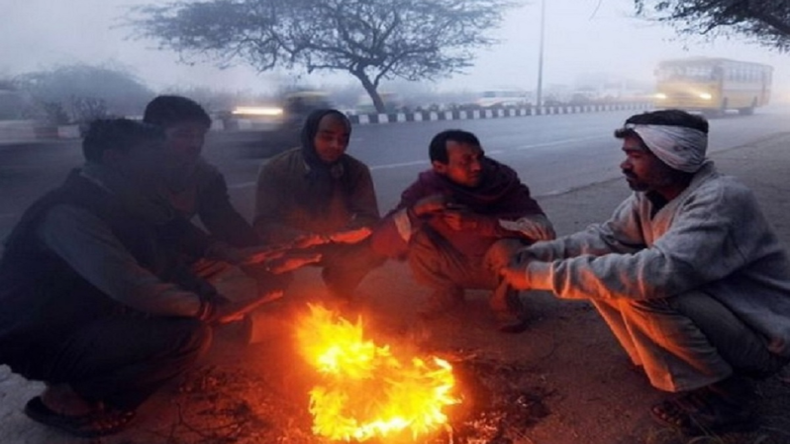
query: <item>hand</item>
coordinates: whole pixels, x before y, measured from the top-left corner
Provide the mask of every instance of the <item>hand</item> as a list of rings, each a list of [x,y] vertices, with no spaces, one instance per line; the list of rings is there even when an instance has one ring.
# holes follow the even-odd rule
[[[467,230],[475,230],[479,225],[479,216],[467,211],[461,210],[447,210],[442,213],[442,217],[445,223],[452,229],[456,231]]]
[[[270,261],[267,265],[267,270],[272,273],[279,274],[294,270],[302,267],[306,265],[319,262],[322,257],[320,253],[291,253]]]
[[[206,320],[211,324],[220,325],[242,320],[246,315],[263,305],[271,301],[279,299],[284,294],[283,290],[277,290],[263,295],[259,297],[244,301],[213,304],[213,312]]]
[[[329,237],[332,242],[351,244],[357,243],[362,241],[369,237],[372,233],[372,229],[368,227],[362,227],[360,228],[347,230],[338,232],[330,235]]]
[[[414,203],[411,208],[415,215],[419,217],[433,213],[444,211],[447,206],[447,200],[445,196],[441,194],[434,194],[423,198]]]
[[[298,236],[292,243],[291,246],[296,249],[302,249],[325,244],[331,241],[328,236],[321,235],[313,233],[309,233]]]
[[[515,263],[511,262],[511,264],[501,268],[499,272],[505,282],[516,290],[530,290],[530,285],[527,274],[527,268],[525,263]]]
[[[235,249],[238,256],[238,261],[234,264],[245,265],[251,265],[282,257],[286,253],[285,249],[279,246],[257,246],[255,247],[250,247],[238,249]]]

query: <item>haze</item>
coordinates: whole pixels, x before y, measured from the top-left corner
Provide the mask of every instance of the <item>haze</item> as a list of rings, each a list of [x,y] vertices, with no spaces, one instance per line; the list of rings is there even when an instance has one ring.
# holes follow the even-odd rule
[[[50,0],[4,0],[0,9],[0,42],[0,78],[48,68],[55,65],[82,62],[91,64],[118,63],[129,67],[139,79],[156,91],[174,87],[204,86],[220,90],[266,92],[285,82],[319,85],[347,85],[356,81],[344,73],[303,75],[298,81],[293,73],[281,71],[260,74],[243,65],[221,71],[204,62],[192,66],[180,62],[178,54],[157,50],[153,42],[127,39],[132,30],[121,25],[123,16],[130,6],[149,3],[143,0],[76,0],[69,2],[54,2]],[[598,73],[652,84],[655,63],[662,58],[693,56],[720,56],[771,64],[775,67],[774,86],[777,93],[784,95],[790,82],[790,57],[744,42],[721,40],[711,43],[677,38],[672,28],[633,17],[633,0],[547,0],[544,66],[544,85],[571,85],[580,77]],[[430,86],[438,90],[478,90],[505,88],[536,89],[540,41],[540,1],[536,0],[510,12],[502,28],[495,33],[503,41],[492,48],[479,50],[475,65],[467,74],[439,80]]]

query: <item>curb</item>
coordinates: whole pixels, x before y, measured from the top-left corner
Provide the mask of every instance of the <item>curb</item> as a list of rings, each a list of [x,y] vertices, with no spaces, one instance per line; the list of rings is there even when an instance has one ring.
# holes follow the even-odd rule
[[[542,115],[570,114],[602,112],[625,110],[643,110],[652,109],[652,103],[643,102],[633,102],[631,103],[620,103],[581,105],[570,105],[535,107],[462,110],[434,111],[423,111],[408,113],[381,113],[352,115],[348,116],[353,124],[365,125],[370,124],[402,123],[430,121],[470,120],[533,116]]]

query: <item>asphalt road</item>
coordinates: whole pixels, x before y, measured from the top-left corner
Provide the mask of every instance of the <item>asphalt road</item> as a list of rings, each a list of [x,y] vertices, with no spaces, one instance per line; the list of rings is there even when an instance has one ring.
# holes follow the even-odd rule
[[[476,133],[489,155],[514,167],[537,197],[550,195],[620,176],[619,165],[622,158],[618,142],[611,133],[634,111],[620,111],[588,114],[534,116],[484,120],[442,121],[358,126],[354,128],[349,153],[367,163],[372,170],[382,212],[395,205],[402,189],[412,181],[418,172],[428,167],[427,148],[432,136],[443,129],[460,128]],[[70,169],[81,164],[82,158],[79,141],[0,145],[0,236],[4,236],[29,204],[45,191],[58,185]],[[260,134],[216,132],[209,136],[204,155],[225,173],[234,203],[244,215],[250,216],[252,212],[255,179],[258,169],[265,159],[248,157],[241,146]],[[711,120],[711,152],[726,150],[786,130],[790,107],[774,107],[760,110],[753,116],[731,115]]]

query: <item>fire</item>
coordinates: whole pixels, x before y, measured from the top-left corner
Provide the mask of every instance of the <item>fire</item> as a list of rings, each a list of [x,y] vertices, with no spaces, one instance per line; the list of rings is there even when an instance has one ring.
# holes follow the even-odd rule
[[[455,383],[451,365],[438,357],[408,357],[404,351],[386,346],[380,346],[365,338],[361,317],[355,324],[322,307],[310,305],[310,315],[299,324],[297,333],[301,352],[312,366],[322,375],[323,382],[310,391],[310,411],[313,416],[313,432],[330,440],[363,441],[376,437],[393,436],[403,432],[411,432],[412,438],[435,430],[448,420],[442,408],[459,402],[451,393]]]

